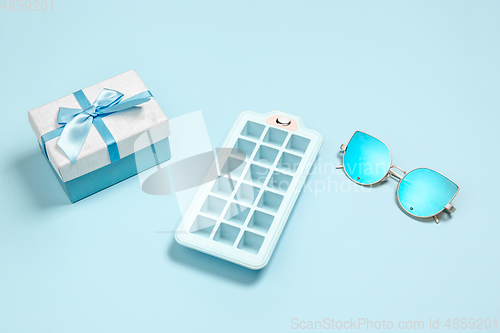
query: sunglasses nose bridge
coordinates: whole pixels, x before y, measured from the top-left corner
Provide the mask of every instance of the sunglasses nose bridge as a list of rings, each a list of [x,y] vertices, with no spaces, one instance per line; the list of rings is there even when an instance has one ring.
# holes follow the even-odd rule
[[[394,165],[391,165],[390,169],[389,167],[389,174],[400,180],[404,178],[404,175],[406,175],[406,171],[399,167]],[[392,170],[394,168],[395,168],[403,172],[403,175],[401,175],[397,173]]]

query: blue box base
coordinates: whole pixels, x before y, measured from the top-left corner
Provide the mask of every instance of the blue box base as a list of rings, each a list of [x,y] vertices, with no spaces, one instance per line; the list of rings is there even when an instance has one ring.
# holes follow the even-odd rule
[[[67,182],[63,181],[55,170],[50,162],[46,157],[46,159],[59,182],[63,188],[71,202],[74,203],[82,199],[120,182],[154,166],[170,159],[171,155],[169,141],[168,137],[160,141],[135,153],[125,157],[113,163]]]

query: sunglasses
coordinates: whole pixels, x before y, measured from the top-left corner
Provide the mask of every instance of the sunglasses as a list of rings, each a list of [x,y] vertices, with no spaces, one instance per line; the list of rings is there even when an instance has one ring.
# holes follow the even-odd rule
[[[375,137],[357,130],[346,145],[342,144],[340,149],[343,153],[343,164],[336,168],[342,168],[349,179],[358,184],[367,186],[376,184],[385,180],[392,176],[399,179],[397,190],[398,203],[407,214],[419,218],[428,218],[433,217],[436,223],[439,223],[438,214],[445,210],[451,213],[456,209],[450,204],[459,190],[459,185],[437,171],[427,168],[417,168],[408,172],[392,164],[392,156],[388,146]],[[393,171],[394,168],[403,172],[403,176]]]

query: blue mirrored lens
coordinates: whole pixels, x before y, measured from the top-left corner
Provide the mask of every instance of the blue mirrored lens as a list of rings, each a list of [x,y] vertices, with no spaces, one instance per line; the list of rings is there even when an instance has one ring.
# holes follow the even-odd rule
[[[429,217],[438,214],[454,197],[458,190],[458,186],[448,178],[430,169],[424,168],[420,168],[407,173],[400,183],[398,190],[398,198],[401,205],[408,212],[419,217]]]
[[[388,172],[391,165],[391,155],[387,146],[379,140],[370,135],[359,131],[354,133],[350,141],[344,154],[344,168],[347,175],[356,182],[367,185],[375,183],[383,179]]]

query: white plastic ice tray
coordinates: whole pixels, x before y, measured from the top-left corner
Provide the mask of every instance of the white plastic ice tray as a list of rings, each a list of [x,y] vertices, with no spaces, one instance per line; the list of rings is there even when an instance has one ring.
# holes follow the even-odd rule
[[[222,146],[232,148],[231,154],[224,159],[217,179],[202,185],[190,205],[175,233],[176,241],[182,245],[198,250],[252,269],[261,269],[267,264],[323,141],[322,135],[315,131],[305,128],[300,118],[277,111],[266,114],[259,114],[247,111],[241,114],[231,129]]]

